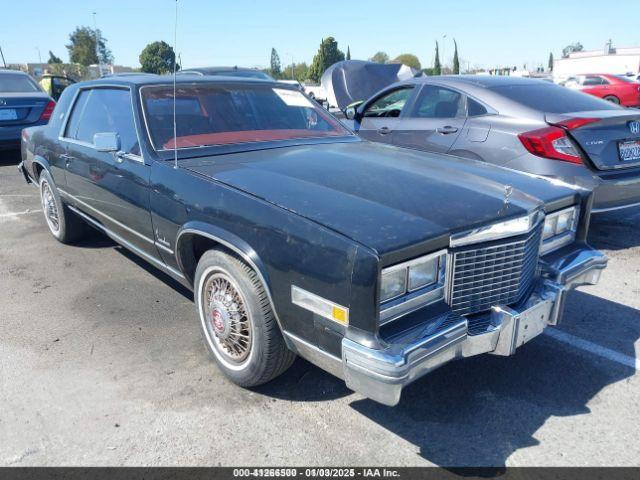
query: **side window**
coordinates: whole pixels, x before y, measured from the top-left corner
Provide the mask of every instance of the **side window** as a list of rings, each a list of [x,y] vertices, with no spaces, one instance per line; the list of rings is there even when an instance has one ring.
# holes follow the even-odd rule
[[[454,118],[464,115],[464,107],[461,94],[452,90],[446,88],[430,85],[425,85],[422,90],[414,108],[411,116],[417,118]]]
[[[586,86],[595,86],[599,85],[608,84],[602,77],[596,76],[587,76],[584,78],[583,85]]]
[[[405,104],[413,91],[413,87],[410,88],[403,88],[384,95],[373,102],[364,112],[364,117],[399,117]]]
[[[482,105],[478,102],[470,98],[467,98],[467,114],[469,117],[473,117],[485,115],[488,113],[487,109]]]
[[[66,127],[64,134],[64,137],[72,139],[77,139],[77,132],[80,121],[86,105],[87,100],[89,96],[90,92],[89,90],[84,90],[80,92],[71,112]]]
[[[91,144],[96,133],[114,132],[120,136],[121,150],[127,153],[139,154],[139,148],[133,115],[130,92],[124,89],[116,89],[96,88],[84,92],[80,95],[88,94],[82,109],[82,114],[77,126],[76,135],[69,137]],[[75,117],[76,109],[75,106],[70,121],[70,126]],[[68,129],[70,133],[74,130]],[[78,102],[80,104],[81,97]]]

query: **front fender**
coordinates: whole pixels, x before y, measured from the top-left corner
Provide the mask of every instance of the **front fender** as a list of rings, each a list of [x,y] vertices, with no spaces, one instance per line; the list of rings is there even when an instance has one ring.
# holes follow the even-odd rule
[[[176,261],[181,271],[185,272],[181,253],[185,245],[185,241],[192,235],[198,235],[206,237],[222,245],[237,254],[251,266],[261,278],[263,284],[267,290],[270,290],[269,276],[264,264],[254,249],[245,241],[236,235],[223,229],[205,222],[199,221],[189,221],[179,229],[176,239],[175,248]],[[188,280],[193,282],[192,277]]]

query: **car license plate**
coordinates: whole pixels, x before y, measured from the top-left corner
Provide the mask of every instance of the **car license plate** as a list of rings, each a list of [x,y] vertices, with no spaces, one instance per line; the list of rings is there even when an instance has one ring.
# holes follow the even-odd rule
[[[553,300],[546,300],[537,304],[519,315],[518,320],[515,343],[516,348],[526,343],[543,332],[551,316],[551,312],[554,304]]]
[[[14,109],[0,109],[0,121],[4,121],[17,120],[17,111]]]
[[[640,140],[635,140],[633,141],[625,141],[619,143],[619,152],[620,160],[623,162],[640,161]]]

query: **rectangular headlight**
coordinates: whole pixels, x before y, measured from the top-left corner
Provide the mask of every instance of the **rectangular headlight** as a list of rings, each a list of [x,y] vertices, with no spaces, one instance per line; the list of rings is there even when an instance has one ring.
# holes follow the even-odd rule
[[[380,296],[380,302],[383,303],[401,296],[425,289],[429,287],[434,286],[444,281],[444,272],[446,251],[440,251],[425,256],[383,269],[381,273]]]
[[[445,284],[447,260],[447,250],[442,250],[383,269],[381,273],[380,286],[380,326],[385,324],[411,312],[444,299],[445,293]]]
[[[389,269],[383,270],[381,278],[380,297],[380,301],[384,302],[400,296],[407,292],[407,267],[401,267],[399,268],[393,267]]]
[[[542,255],[558,249],[575,241],[575,237],[577,229],[579,217],[579,208],[575,206],[547,215],[544,224],[543,238],[540,251]]]
[[[438,275],[439,257],[434,257],[419,261],[410,265],[409,270],[408,291],[413,291],[434,284],[438,279]]]

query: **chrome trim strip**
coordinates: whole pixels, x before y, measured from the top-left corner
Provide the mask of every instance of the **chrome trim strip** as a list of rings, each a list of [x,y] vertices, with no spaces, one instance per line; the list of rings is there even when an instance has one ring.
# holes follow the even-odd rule
[[[640,206],[640,202],[636,202],[638,203],[634,203],[620,206],[605,208],[593,208],[591,209],[591,213],[597,213],[595,214],[610,212],[624,209],[629,208],[637,207]]]
[[[171,255],[174,255],[174,251],[161,243],[159,241],[155,241],[155,246],[162,250]]]
[[[142,155],[137,155],[127,152],[122,156],[128,159],[134,161],[145,164],[142,152],[142,145],[140,141],[139,128],[135,113],[135,107],[133,91],[129,86],[114,84],[101,84],[99,85],[92,85],[88,87],[82,87],[78,89],[69,105],[69,112],[63,113],[65,117],[58,135],[58,140],[60,141],[87,147],[96,150],[95,145],[91,143],[78,140],[64,136],[66,128],[80,93],[86,90],[93,90],[101,88],[111,89],[128,90],[130,94],[133,121],[139,148]]]
[[[544,212],[541,210],[536,210],[530,214],[501,222],[476,228],[468,231],[452,235],[450,241],[450,247],[456,247],[478,243],[483,243],[528,233],[532,231],[544,217]]]
[[[444,299],[445,287],[441,285],[434,289],[433,289],[411,299],[380,311],[380,320],[379,325],[382,326],[387,324],[401,317],[409,314],[417,310],[425,307],[433,303]]]
[[[98,222],[74,206],[68,205],[68,208],[88,222],[107,234],[108,236],[112,238],[117,242],[141,257],[153,264],[160,269],[176,277],[184,280],[185,278],[182,273],[167,265],[160,260],[148,254],[124,239],[120,236],[107,228],[102,224]]]
[[[105,219],[115,224],[140,238],[148,243],[155,244],[155,241],[138,232],[116,220],[108,215],[98,210],[85,202],[81,200],[77,197],[70,194],[64,190],[58,187],[57,189],[61,195],[70,199],[78,203],[84,207],[94,212]]]

